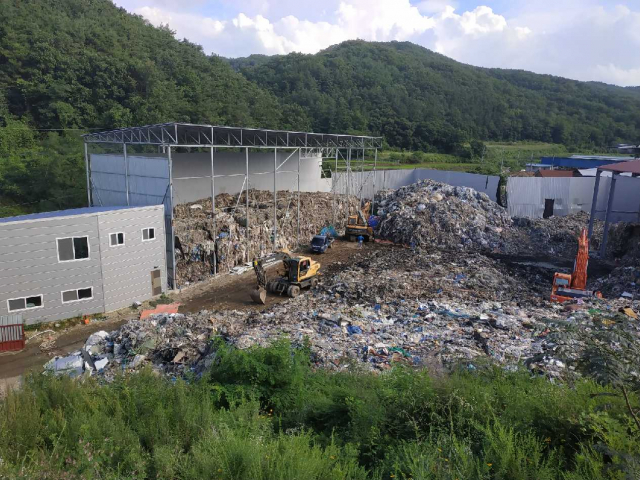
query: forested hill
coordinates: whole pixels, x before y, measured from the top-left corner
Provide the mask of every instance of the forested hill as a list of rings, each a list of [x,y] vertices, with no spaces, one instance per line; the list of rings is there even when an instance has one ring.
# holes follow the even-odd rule
[[[296,118],[296,112],[281,108],[276,98],[236,72],[221,58],[204,54],[199,46],[175,39],[170,30],[152,26],[142,19],[114,6],[109,0],[0,0],[0,216],[78,206],[86,202],[83,151],[80,134],[91,130],[172,121],[183,121],[252,126],[294,128],[288,121]]]
[[[516,70],[486,69],[462,64],[422,47],[406,42],[375,43],[360,41],[348,41],[313,55],[292,54],[270,57],[257,55],[228,61],[250,80],[272,92],[284,103],[300,104],[305,110],[312,129],[319,131],[349,131],[382,133],[391,145],[426,150],[443,147],[474,138],[490,140],[538,140],[575,146],[592,145],[604,146],[619,141],[636,141],[640,136],[640,100],[637,90],[590,82],[581,82]]]
[[[109,0],[2,0],[0,7],[0,93],[10,113],[40,128],[107,128],[163,122],[171,120],[225,124],[278,127],[283,117],[274,97],[232,70],[227,63],[218,57],[205,55],[199,46],[175,39],[171,31],[165,28],[155,28],[142,19],[114,6]]]

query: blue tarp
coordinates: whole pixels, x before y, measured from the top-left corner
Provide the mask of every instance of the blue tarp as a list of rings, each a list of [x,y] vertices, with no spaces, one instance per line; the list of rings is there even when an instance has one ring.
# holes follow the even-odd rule
[[[630,158],[621,157],[617,159],[592,157],[588,158],[553,157],[541,157],[540,164],[551,165],[556,167],[575,168],[585,169],[590,168],[594,168],[605,165],[626,161],[630,159]]]
[[[333,226],[329,225],[331,226],[324,227],[321,231],[319,235],[327,236],[331,236],[335,238],[339,237],[336,231]]]

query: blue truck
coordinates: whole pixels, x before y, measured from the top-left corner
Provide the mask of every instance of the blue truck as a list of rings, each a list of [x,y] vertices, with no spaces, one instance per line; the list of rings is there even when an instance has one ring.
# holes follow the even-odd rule
[[[330,248],[334,240],[332,236],[328,235],[315,235],[312,240],[310,246],[311,251],[315,253],[325,253],[328,248]]]

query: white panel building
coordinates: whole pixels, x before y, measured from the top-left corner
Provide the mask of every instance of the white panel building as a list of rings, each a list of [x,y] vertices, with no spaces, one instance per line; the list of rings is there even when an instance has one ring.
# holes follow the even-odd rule
[[[20,313],[27,324],[55,321],[81,315],[107,312],[131,305],[135,301],[143,301],[166,290],[166,272],[164,206],[157,205],[144,207],[93,207],[4,218],[0,218],[0,316]]]

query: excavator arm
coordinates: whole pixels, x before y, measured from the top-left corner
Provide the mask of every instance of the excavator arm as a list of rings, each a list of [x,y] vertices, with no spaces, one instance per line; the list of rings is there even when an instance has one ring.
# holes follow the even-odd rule
[[[587,229],[583,228],[578,240],[578,252],[575,259],[573,271],[571,275],[560,273],[555,273],[552,286],[551,301],[562,302],[577,298],[592,297],[602,298],[600,292],[592,292],[586,290],[587,280],[587,273],[589,254],[589,245],[587,233]]]
[[[573,272],[571,276],[571,288],[576,289],[585,290],[587,283],[587,272],[589,253],[589,245],[587,233],[587,229],[583,227],[581,234],[578,239],[578,252],[575,259]]]
[[[368,221],[371,204],[370,202],[367,202],[362,209],[358,210],[358,217],[360,220],[362,225],[367,225]]]
[[[265,304],[266,300],[267,284],[267,277],[266,272],[262,264],[262,260],[255,258],[252,263],[256,275],[257,283],[257,287],[253,290],[252,290],[250,295],[252,299],[255,303]]]

